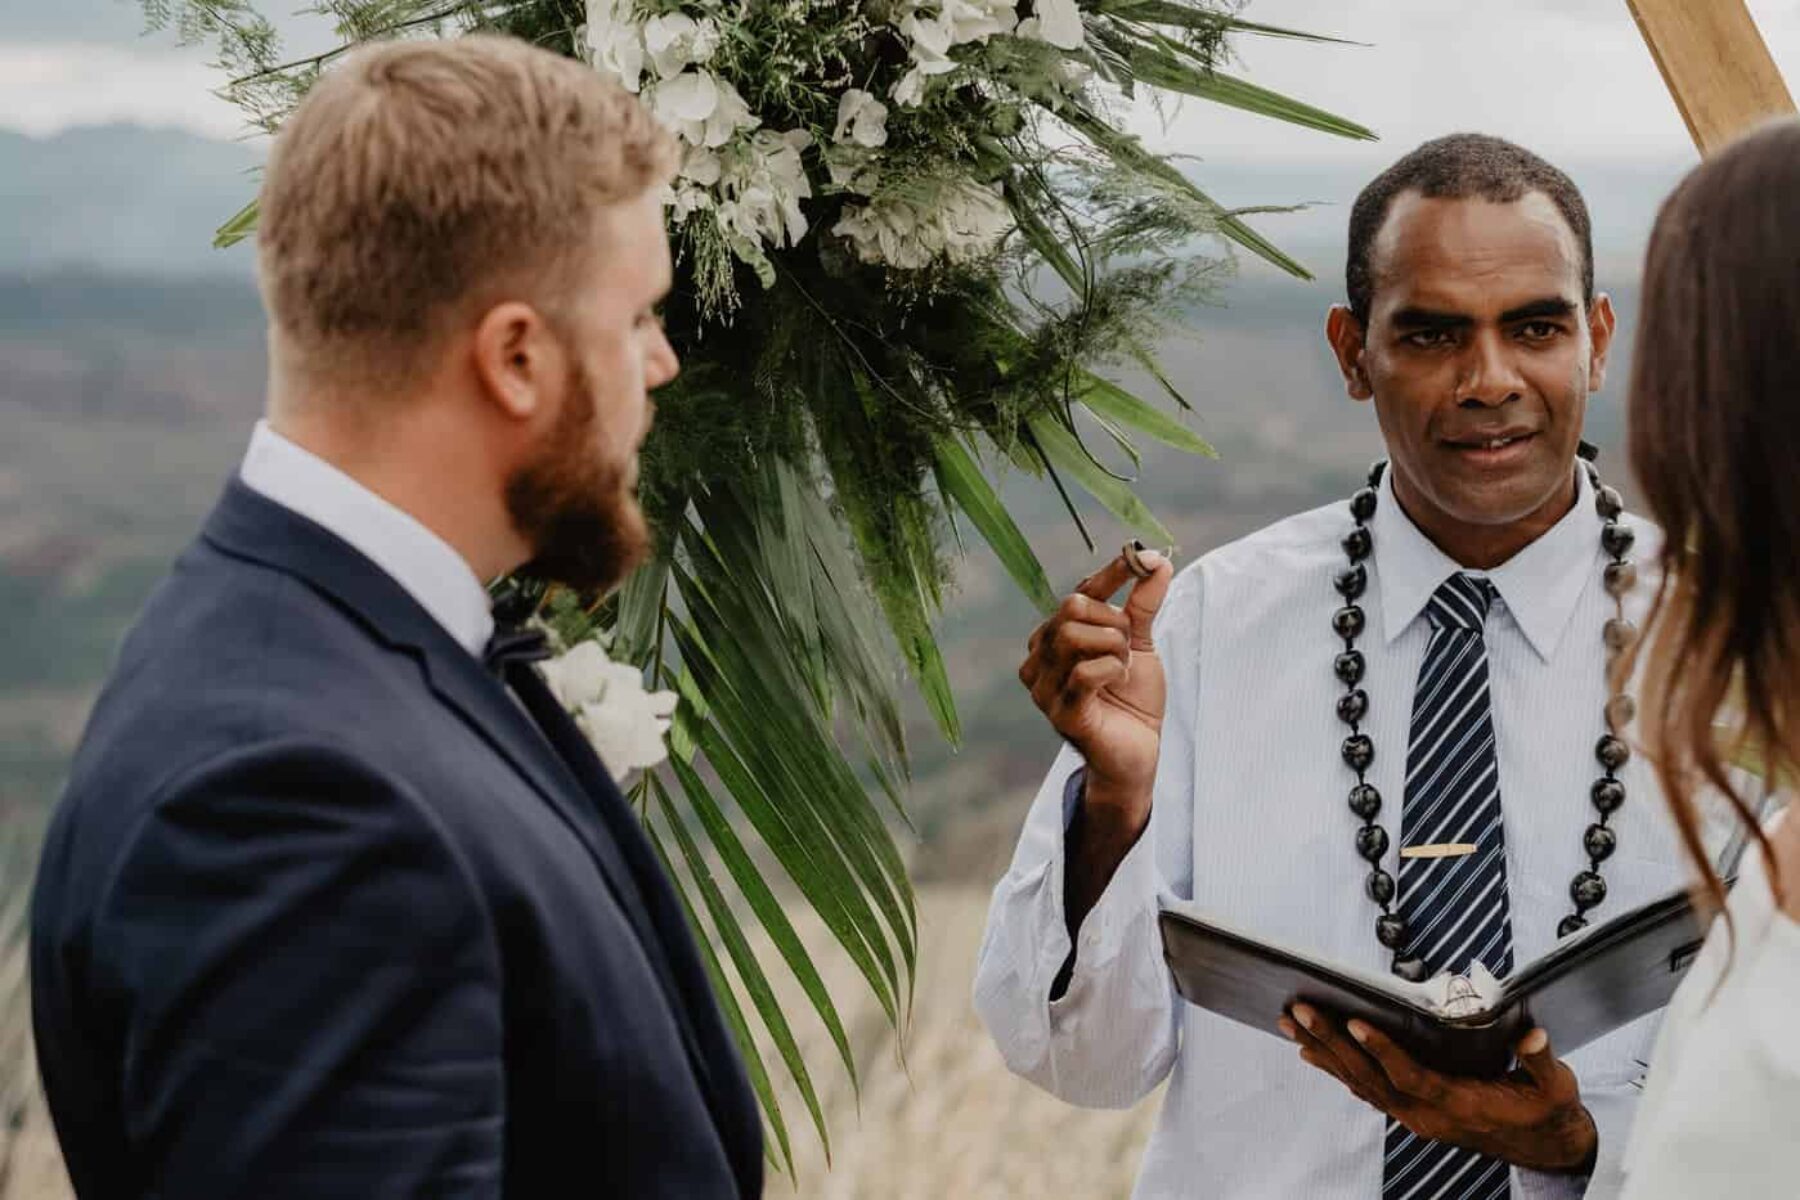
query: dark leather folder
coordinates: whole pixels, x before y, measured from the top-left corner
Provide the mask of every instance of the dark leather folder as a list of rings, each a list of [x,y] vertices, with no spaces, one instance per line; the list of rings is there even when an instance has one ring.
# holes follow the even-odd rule
[[[1474,1015],[1446,1018],[1408,994],[1418,986],[1337,965],[1264,942],[1209,921],[1196,912],[1165,908],[1159,916],[1165,957],[1181,996],[1204,1009],[1279,1036],[1275,1022],[1298,999],[1343,1019],[1360,1018],[1382,1030],[1426,1066],[1453,1075],[1494,1077],[1512,1066],[1514,1045],[1535,1025],[1546,1029],[1559,1057],[1667,1004],[1702,944],[1705,934],[1685,889],[1646,904],[1564,940],[1553,951],[1519,969],[1501,983],[1500,998]]]

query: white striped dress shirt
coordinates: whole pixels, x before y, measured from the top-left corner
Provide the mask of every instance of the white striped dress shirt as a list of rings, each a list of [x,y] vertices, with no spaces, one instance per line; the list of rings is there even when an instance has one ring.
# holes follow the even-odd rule
[[[1384,1117],[1298,1058],[1294,1045],[1187,1005],[1174,991],[1162,958],[1156,919],[1161,898],[1189,899],[1235,925],[1366,970],[1385,970],[1391,955],[1380,946],[1345,796],[1355,779],[1337,750],[1346,730],[1336,715],[1333,573],[1347,562],[1339,543],[1353,523],[1342,501],[1279,523],[1204,557],[1178,574],[1155,626],[1170,686],[1151,822],[1085,920],[1068,991],[1051,1004],[1051,985],[1070,948],[1063,912],[1065,782],[1081,760],[1065,746],[1033,802],[1011,868],[995,889],[975,985],[975,1005],[1011,1069],[1071,1103],[1094,1107],[1129,1107],[1167,1079],[1169,1087],[1133,1193],[1140,1198],[1370,1200],[1381,1195]],[[1595,816],[1589,797],[1607,693],[1601,630],[1614,605],[1601,584],[1602,553],[1592,487],[1579,470],[1579,498],[1567,517],[1489,576],[1499,595],[1486,625],[1516,965],[1522,967],[1554,946],[1556,924],[1571,911],[1569,880],[1587,866],[1581,835]],[[1363,637],[1375,761],[1368,776],[1386,798],[1380,819],[1392,838],[1385,869],[1397,876],[1399,823],[1413,690],[1429,636],[1425,603],[1457,567],[1409,521],[1392,494],[1391,471],[1381,486]],[[1657,1023],[1648,1017],[1570,1056],[1600,1133],[1593,1180],[1514,1170],[1514,1197],[1611,1196]],[[1677,842],[1641,759],[1621,771],[1630,795],[1614,821],[1620,847],[1603,868],[1610,895],[1590,917],[1599,921],[1676,887],[1685,878]],[[1653,529],[1632,517],[1640,563],[1654,558]]]

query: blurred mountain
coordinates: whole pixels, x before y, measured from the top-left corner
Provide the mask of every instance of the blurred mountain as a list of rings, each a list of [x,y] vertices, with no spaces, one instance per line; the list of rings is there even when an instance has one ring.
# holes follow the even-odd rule
[[[43,140],[0,129],[0,271],[37,273],[71,267],[183,277],[250,277],[254,258],[247,244],[223,252],[211,249],[213,231],[254,196],[262,153],[247,145],[129,124],[75,129]]]
[[[42,140],[0,130],[0,272],[34,272],[69,266],[184,276],[249,276],[254,258],[245,245],[223,252],[210,249],[213,231],[254,195],[261,145],[214,140],[188,133],[124,125],[76,129]],[[1257,213],[1252,223],[1329,283],[1341,277],[1345,226],[1356,193],[1405,147],[1372,147],[1368,159],[1326,162],[1183,160],[1180,165],[1221,203],[1233,208],[1308,206],[1300,211]],[[1595,221],[1596,256],[1606,285],[1633,278],[1658,203],[1689,164],[1684,160],[1644,161],[1620,159],[1562,163],[1587,196]],[[1273,271],[1253,262],[1245,270],[1252,278],[1273,277]]]

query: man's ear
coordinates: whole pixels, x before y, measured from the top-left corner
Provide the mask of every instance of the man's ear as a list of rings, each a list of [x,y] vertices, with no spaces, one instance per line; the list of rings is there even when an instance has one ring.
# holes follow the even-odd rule
[[[484,396],[509,418],[527,421],[538,415],[554,394],[555,364],[555,343],[543,318],[531,305],[511,300],[488,310],[476,325],[470,348],[473,369]]]
[[[1596,297],[1588,315],[1590,338],[1590,368],[1589,389],[1590,393],[1598,392],[1603,388],[1609,355],[1616,327],[1616,315],[1608,295],[1603,292]]]
[[[1362,323],[1346,305],[1333,305],[1329,312],[1325,328],[1325,334],[1344,379],[1347,393],[1353,400],[1366,401],[1372,399],[1373,391],[1364,362],[1366,347],[1365,329]]]

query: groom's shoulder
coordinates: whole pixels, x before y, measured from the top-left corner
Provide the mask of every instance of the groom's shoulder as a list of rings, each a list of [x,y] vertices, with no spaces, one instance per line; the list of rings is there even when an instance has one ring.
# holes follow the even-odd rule
[[[120,649],[112,671],[93,709],[70,775],[71,793],[102,780],[136,794],[214,757],[280,741],[365,742],[383,726],[413,720],[433,706],[417,704],[420,676],[416,663],[383,647],[350,616],[301,580],[272,568],[223,556],[199,541],[185,552],[150,597]]]

